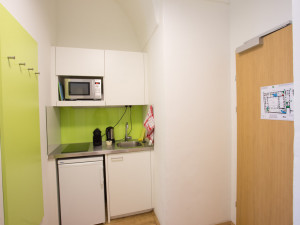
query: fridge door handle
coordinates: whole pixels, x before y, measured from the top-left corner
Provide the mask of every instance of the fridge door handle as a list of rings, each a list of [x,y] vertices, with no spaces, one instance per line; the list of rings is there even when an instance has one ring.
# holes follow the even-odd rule
[[[98,162],[85,162],[73,163],[69,163],[59,162],[58,165],[58,167],[80,167],[85,166],[96,165],[100,163]]]

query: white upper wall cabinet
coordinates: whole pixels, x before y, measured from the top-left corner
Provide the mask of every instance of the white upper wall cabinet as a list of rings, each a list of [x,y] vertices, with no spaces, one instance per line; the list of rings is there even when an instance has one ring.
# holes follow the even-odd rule
[[[141,105],[145,104],[145,77],[144,64],[143,53],[137,52],[106,51],[105,52],[105,74],[104,89],[106,104],[109,105]]]
[[[98,76],[104,77],[104,50],[89,49],[73,48],[60,47],[56,47],[56,75],[73,76],[95,76],[100,77]]]

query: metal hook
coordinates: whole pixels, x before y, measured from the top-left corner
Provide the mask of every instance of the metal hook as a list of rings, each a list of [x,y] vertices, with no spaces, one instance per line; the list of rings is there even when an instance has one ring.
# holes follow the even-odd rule
[[[40,72],[36,72],[35,75],[40,75]]]
[[[8,58],[7,56],[8,60],[12,60],[10,59],[15,60],[16,57],[14,56],[8,56]]]
[[[26,66],[26,63],[19,63],[19,66]]]
[[[28,71],[33,71],[35,69],[31,68],[28,68]]]

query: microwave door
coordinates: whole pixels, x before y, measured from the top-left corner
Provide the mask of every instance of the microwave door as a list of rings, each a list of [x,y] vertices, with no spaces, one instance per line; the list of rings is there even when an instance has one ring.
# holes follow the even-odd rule
[[[70,79],[71,80],[67,81],[65,86],[67,90],[66,91],[66,99],[72,100],[83,99],[92,99],[92,83],[90,80]]]
[[[85,81],[83,82],[69,82],[69,94],[72,99],[91,99],[91,82]]]

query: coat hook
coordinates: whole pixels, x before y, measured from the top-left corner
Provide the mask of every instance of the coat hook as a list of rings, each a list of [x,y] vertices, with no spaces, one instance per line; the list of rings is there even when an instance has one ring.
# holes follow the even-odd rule
[[[9,56],[7,57],[9,61],[10,60],[12,60],[10,59],[15,60],[15,56]]]
[[[28,71],[33,71],[35,69],[31,68],[28,68]]]
[[[40,72],[36,72],[35,75],[40,75]]]
[[[26,66],[26,63],[19,63],[19,66]]]

